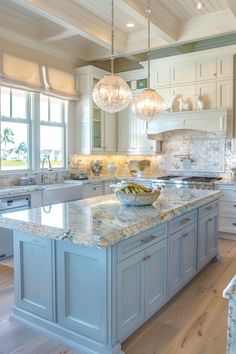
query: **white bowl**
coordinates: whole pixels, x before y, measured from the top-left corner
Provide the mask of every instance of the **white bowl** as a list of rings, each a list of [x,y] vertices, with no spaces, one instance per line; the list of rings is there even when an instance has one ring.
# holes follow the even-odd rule
[[[160,190],[154,189],[150,192],[142,193],[132,193],[128,194],[117,191],[115,192],[116,196],[121,203],[125,205],[132,206],[141,206],[150,205],[155,202],[155,201],[159,196],[160,194]]]

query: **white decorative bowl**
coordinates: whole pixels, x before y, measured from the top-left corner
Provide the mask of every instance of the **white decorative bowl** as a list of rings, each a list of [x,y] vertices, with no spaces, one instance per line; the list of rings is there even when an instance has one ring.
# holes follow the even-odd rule
[[[142,193],[132,193],[128,194],[117,191],[115,191],[116,196],[121,203],[128,206],[141,206],[150,205],[156,201],[160,194],[160,189],[154,189],[150,192]]]

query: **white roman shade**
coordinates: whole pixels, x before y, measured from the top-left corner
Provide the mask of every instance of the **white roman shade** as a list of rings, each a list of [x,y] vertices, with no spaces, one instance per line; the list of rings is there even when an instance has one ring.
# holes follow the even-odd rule
[[[78,95],[76,91],[76,80],[74,74],[48,66],[42,65],[38,63],[27,59],[23,59],[7,53],[2,52],[0,55],[0,84],[11,87],[21,88],[54,96],[59,98],[71,100],[78,100]]]
[[[77,95],[76,90],[75,76],[71,73],[60,70],[50,67],[44,67],[45,69],[45,73],[44,78],[46,82],[45,81],[45,86],[48,87],[47,91],[52,93],[52,94],[64,96],[70,99],[76,98]]]
[[[13,56],[9,54],[3,53],[2,58],[2,71],[3,79],[11,81],[17,83],[22,86],[37,89],[43,88],[42,77],[41,79],[40,69],[41,69],[39,64],[35,62],[23,59]]]

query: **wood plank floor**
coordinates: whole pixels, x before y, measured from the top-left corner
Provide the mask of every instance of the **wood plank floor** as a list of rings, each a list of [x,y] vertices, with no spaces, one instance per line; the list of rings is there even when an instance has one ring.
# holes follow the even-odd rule
[[[236,241],[220,240],[220,252],[221,258],[219,262],[211,263],[158,313],[124,342],[122,347],[126,354],[225,354],[227,315],[227,301],[221,297],[223,290],[236,272]],[[0,265],[0,354],[77,354],[79,353],[58,342],[40,334],[19,323],[8,318],[14,301],[13,270],[6,266]]]

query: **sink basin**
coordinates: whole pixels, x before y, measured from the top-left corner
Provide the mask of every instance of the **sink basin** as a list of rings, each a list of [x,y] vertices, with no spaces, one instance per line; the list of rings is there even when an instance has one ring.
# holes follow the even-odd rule
[[[81,199],[83,195],[82,192],[82,187],[77,183],[72,184],[71,182],[70,184],[64,183],[57,183],[59,184],[55,184],[43,185],[44,189],[42,191],[42,204],[45,205],[58,203],[72,201]]]

